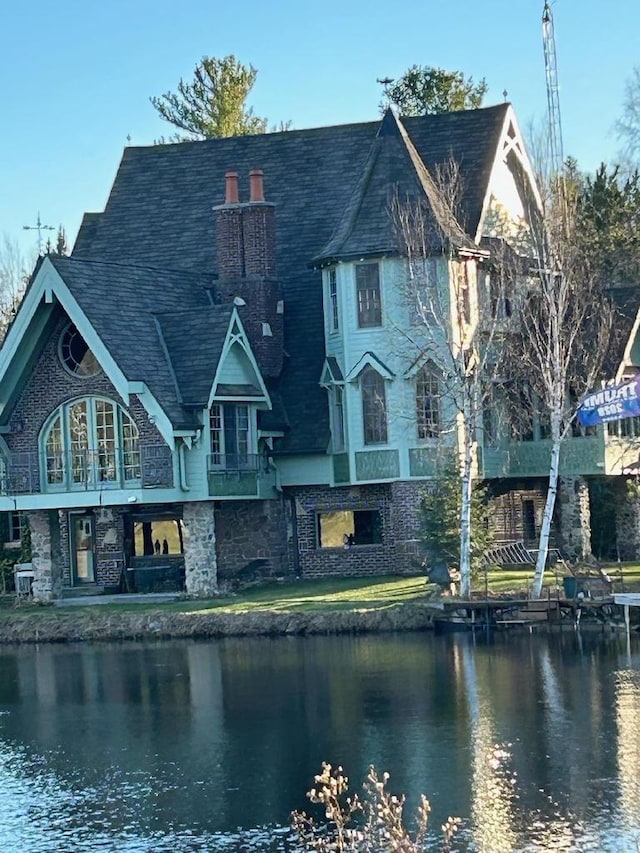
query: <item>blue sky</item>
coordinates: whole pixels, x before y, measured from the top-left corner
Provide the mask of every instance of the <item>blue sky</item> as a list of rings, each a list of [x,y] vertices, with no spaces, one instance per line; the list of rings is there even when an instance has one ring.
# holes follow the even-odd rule
[[[347,0],[310,4],[292,0],[189,0],[181,4],[164,0],[68,0],[4,3],[0,24],[0,84],[3,95],[0,143],[0,236],[18,240],[26,253],[36,248],[36,234],[21,227],[35,224],[39,211],[45,224],[63,224],[72,243],[84,211],[102,210],[125,144],[146,145],[172,129],[157,117],[148,97],[174,89],[180,77],[190,78],[196,62],[204,55],[223,56],[231,53],[260,70],[249,104],[272,121],[290,120],[294,129],[375,119],[382,90],[376,78],[399,76],[412,64],[439,66],[488,80],[487,105],[502,101],[505,88],[523,127],[545,118],[546,93],[541,30],[542,0]],[[637,0],[557,0],[553,3],[565,153],[575,156],[584,169],[594,169],[601,160],[614,161],[617,147],[612,127],[622,108],[625,80],[640,61],[640,11]]]

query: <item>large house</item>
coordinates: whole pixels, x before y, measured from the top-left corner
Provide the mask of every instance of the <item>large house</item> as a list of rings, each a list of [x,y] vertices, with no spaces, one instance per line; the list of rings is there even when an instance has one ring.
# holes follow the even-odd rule
[[[405,289],[406,268],[390,212],[392,198],[413,198],[449,236],[433,247],[432,272],[447,291],[463,275],[471,312],[481,312],[491,287],[490,249],[497,215],[522,219],[534,181],[511,105],[399,120],[390,110],[377,122],[197,142],[126,149],[104,212],[86,214],[71,255],[42,257],[0,353],[0,448],[3,464],[0,510],[7,514],[6,539],[18,539],[25,518],[30,530],[35,597],[48,601],[76,587],[121,590],[175,588],[203,596],[247,573],[318,575],[390,573],[412,570],[418,555],[420,496],[436,473],[443,446],[455,447],[456,430],[444,430],[448,404],[430,354],[410,345],[416,305]],[[555,538],[568,553],[586,553],[600,535],[603,551],[618,547],[621,557],[639,554],[639,501],[627,500],[623,473],[639,459],[632,420],[567,442]],[[490,482],[494,525],[500,540],[535,540],[546,489],[548,443],[535,422],[529,436],[487,428],[478,432],[477,476]],[[455,219],[434,177],[440,165],[456,162],[462,194]],[[635,314],[630,312],[624,352],[612,356],[620,376],[638,363]]]

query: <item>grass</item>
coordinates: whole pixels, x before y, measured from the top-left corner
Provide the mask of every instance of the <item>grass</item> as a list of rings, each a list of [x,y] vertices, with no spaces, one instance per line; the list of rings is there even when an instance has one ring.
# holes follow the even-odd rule
[[[163,603],[116,603],[97,606],[76,605],[72,608],[52,608],[16,606],[13,597],[8,597],[0,611],[0,619],[8,620],[17,613],[39,613],[44,618],[53,619],[78,611],[99,614],[130,611],[141,613],[147,611],[178,612],[200,614],[217,612],[240,613],[265,611],[290,612],[333,612],[337,611],[383,609],[397,604],[425,602],[427,593],[424,576],[404,577],[391,577],[356,579],[337,578],[266,584],[249,588],[233,596],[202,600],[188,600]],[[493,569],[487,573],[486,584],[489,595],[501,595],[526,596],[532,584],[533,571]],[[625,591],[640,591],[640,564],[622,565]],[[562,577],[550,570],[545,576],[545,585],[550,588],[552,597],[556,595],[556,581],[562,590]],[[474,581],[475,594],[483,595],[485,591],[485,580],[483,576]]]

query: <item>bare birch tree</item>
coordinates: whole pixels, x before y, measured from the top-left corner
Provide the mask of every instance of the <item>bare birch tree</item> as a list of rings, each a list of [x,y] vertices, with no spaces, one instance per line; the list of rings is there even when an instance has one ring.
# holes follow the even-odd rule
[[[477,436],[482,424],[483,406],[489,395],[498,366],[496,345],[502,329],[497,317],[487,310],[489,301],[478,285],[478,267],[489,262],[489,252],[479,249],[464,232],[454,211],[459,192],[457,164],[451,162],[442,168],[427,188],[430,204],[395,195],[391,204],[391,215],[397,235],[399,250],[405,260],[407,295],[417,320],[409,331],[403,331],[416,362],[431,361],[441,378],[443,400],[450,402],[454,417],[448,426],[459,461],[461,499],[459,520],[460,540],[460,595],[467,598],[471,593],[472,492],[476,459]]]
[[[540,203],[530,207],[527,232],[523,237],[520,251],[530,259],[527,279],[522,296],[518,301],[518,321],[503,352],[503,364],[515,393],[511,406],[518,408],[520,390],[527,388],[547,429],[550,442],[549,480],[540,534],[532,596],[540,597],[548,554],[551,529],[558,488],[562,445],[572,432],[580,399],[599,379],[613,328],[613,309],[591,257],[584,249],[578,229],[578,195],[558,177],[543,195]]]
[[[29,276],[26,260],[17,243],[11,240],[8,235],[4,235],[0,248],[0,343],[3,341],[8,327],[12,321],[24,293]]]

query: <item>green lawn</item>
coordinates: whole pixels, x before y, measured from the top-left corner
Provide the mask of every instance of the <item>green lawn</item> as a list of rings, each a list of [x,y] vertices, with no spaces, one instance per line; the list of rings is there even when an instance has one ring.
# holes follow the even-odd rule
[[[12,614],[26,612],[30,609],[49,618],[57,618],[58,614],[91,610],[95,613],[150,610],[160,610],[164,612],[246,612],[268,610],[284,612],[329,611],[360,609],[380,609],[403,603],[425,601],[427,592],[424,577],[392,577],[357,579],[328,579],[271,583],[247,589],[233,596],[203,600],[162,603],[118,603],[88,607],[47,608],[25,605],[16,605],[11,596],[0,610],[0,618],[10,619]],[[526,570],[505,570],[495,569],[487,573],[486,585],[489,595],[503,595],[526,596],[532,584],[533,572]],[[640,565],[623,565],[624,591],[640,591]],[[556,595],[556,575],[549,570],[545,576],[545,588],[549,587],[552,595]],[[484,595],[486,579],[482,575],[474,583],[474,594]],[[562,591],[562,577],[558,576],[557,581]],[[616,590],[620,592],[620,584],[616,582]]]

